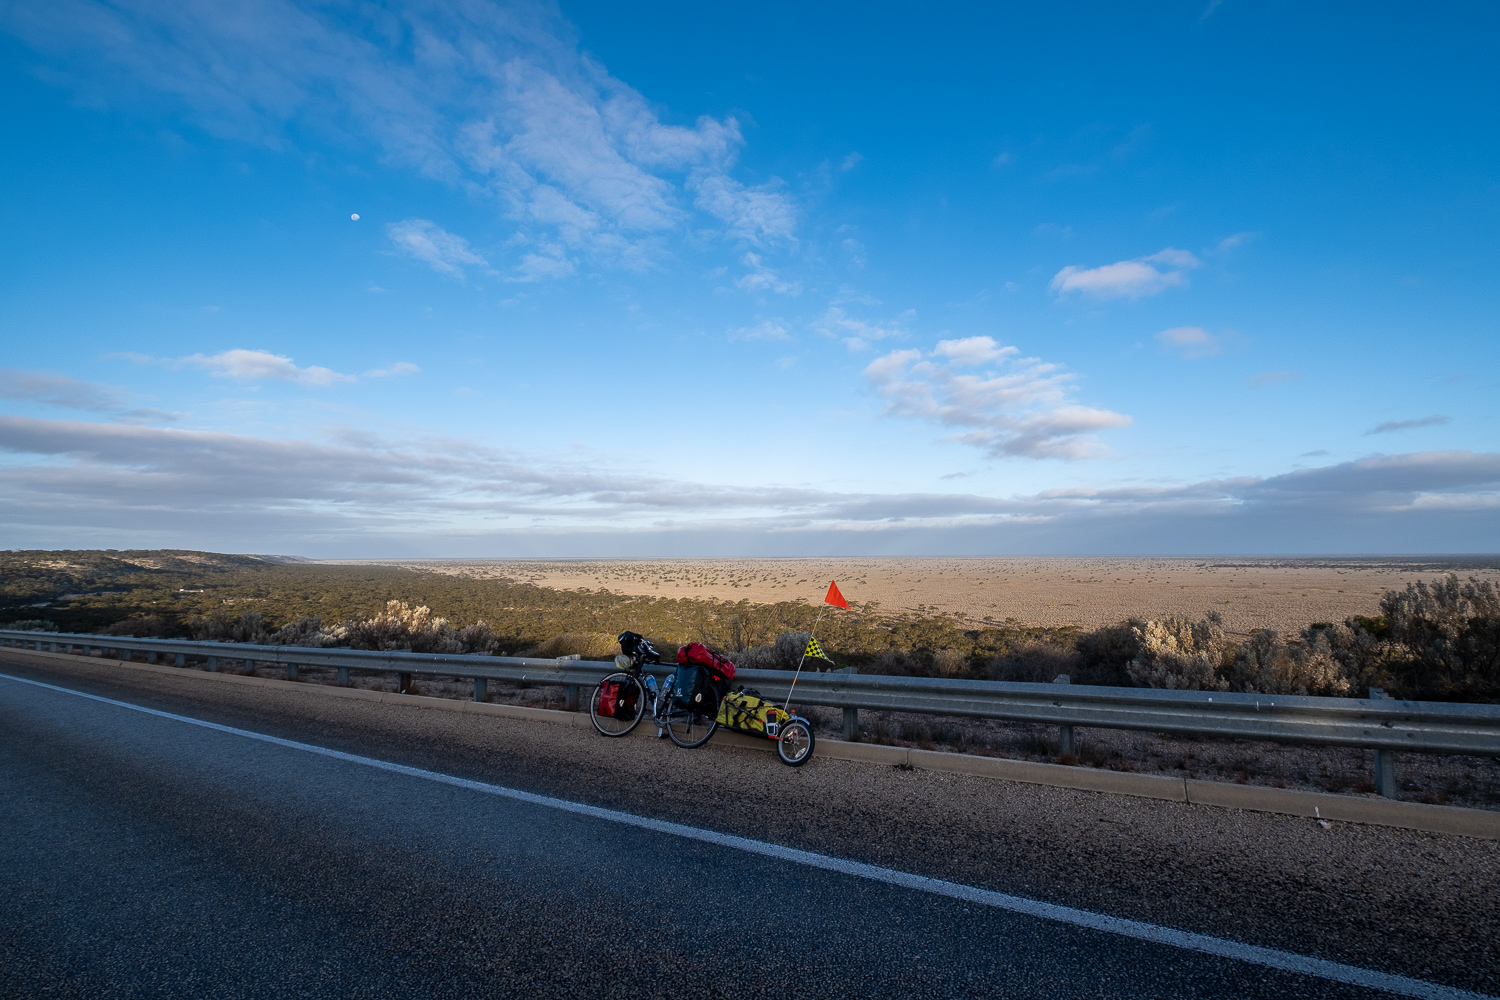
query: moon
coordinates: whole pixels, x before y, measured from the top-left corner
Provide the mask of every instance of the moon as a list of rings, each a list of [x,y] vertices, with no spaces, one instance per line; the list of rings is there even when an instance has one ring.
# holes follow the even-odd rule
[[[353,213],[350,217],[352,221],[358,221],[360,218],[359,214]]]

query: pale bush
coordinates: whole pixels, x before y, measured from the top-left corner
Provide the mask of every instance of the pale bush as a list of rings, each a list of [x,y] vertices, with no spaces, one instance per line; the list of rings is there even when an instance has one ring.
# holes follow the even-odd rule
[[[1158,621],[1148,621],[1132,627],[1140,650],[1127,668],[1129,675],[1135,686],[1170,689],[1225,691],[1230,686],[1222,672],[1232,657],[1233,648],[1224,635],[1221,616],[1212,611],[1204,619],[1196,622],[1177,616]]]
[[[372,618],[361,622],[350,621],[345,624],[349,646],[356,649],[391,650],[438,653],[460,653],[465,651],[456,629],[445,619],[433,616],[428,607],[410,608],[406,602],[392,600],[387,602],[385,609]]]
[[[268,638],[272,645],[282,645],[317,648],[333,647],[345,645],[348,639],[348,630],[343,626],[336,626],[325,630],[321,616],[301,616],[296,622],[285,624]]]
[[[733,661],[739,669],[744,669],[780,670],[785,668],[782,660],[773,645],[759,645],[736,652],[733,657]]]
[[[15,630],[46,632],[59,632],[58,626],[50,621],[39,619],[30,619],[10,623],[4,627]]]
[[[772,644],[754,646],[735,652],[732,658],[737,667],[752,669],[783,670],[795,670],[801,660],[811,633],[792,630],[783,630]],[[810,670],[827,669],[830,664],[826,661],[809,659],[803,666]]]
[[[1351,684],[1343,666],[1338,660],[1324,629],[1308,629],[1300,641],[1284,642],[1274,630],[1258,631],[1238,647],[1230,673],[1236,690],[1252,693],[1344,696],[1350,692]]]

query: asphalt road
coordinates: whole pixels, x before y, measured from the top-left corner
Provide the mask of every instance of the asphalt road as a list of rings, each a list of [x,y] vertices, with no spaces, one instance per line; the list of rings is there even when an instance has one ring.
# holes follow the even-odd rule
[[[384,770],[0,678],[0,996],[87,997],[851,996],[1369,996],[1369,990],[1058,922]],[[4,654],[0,672],[338,751],[991,889],[1486,992],[1496,992],[1497,850],[1490,842],[1351,826],[1323,832],[1305,821],[832,761],[786,770],[764,753],[710,749],[690,753],[648,740],[608,741],[558,726],[332,699],[161,675],[129,676],[91,664],[61,665]]]

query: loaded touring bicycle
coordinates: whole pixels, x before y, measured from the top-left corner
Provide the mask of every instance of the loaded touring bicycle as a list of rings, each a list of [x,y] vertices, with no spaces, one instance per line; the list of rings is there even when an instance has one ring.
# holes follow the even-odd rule
[[[742,687],[730,690],[735,671],[733,663],[711,652],[702,643],[691,643],[678,650],[676,671],[661,682],[644,667],[661,663],[660,656],[645,637],[627,631],[619,637],[622,653],[616,657],[617,671],[606,676],[594,690],[590,700],[590,717],[597,730],[605,736],[624,736],[636,728],[649,705],[660,736],[664,733],[679,747],[694,748],[705,745],[720,727],[773,741],[781,762],[798,767],[811,756],[815,742],[810,722]]]

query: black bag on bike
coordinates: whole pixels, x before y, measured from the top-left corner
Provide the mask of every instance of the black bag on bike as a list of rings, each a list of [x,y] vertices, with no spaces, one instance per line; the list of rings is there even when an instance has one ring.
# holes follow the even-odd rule
[[[617,640],[624,654],[643,663],[661,663],[660,656],[649,641],[639,634],[629,631],[620,634]]]
[[[676,709],[690,711],[697,715],[711,719],[717,716],[719,702],[724,692],[720,687],[728,687],[715,682],[707,670],[696,665],[688,664],[680,666],[673,681],[674,701]]]

